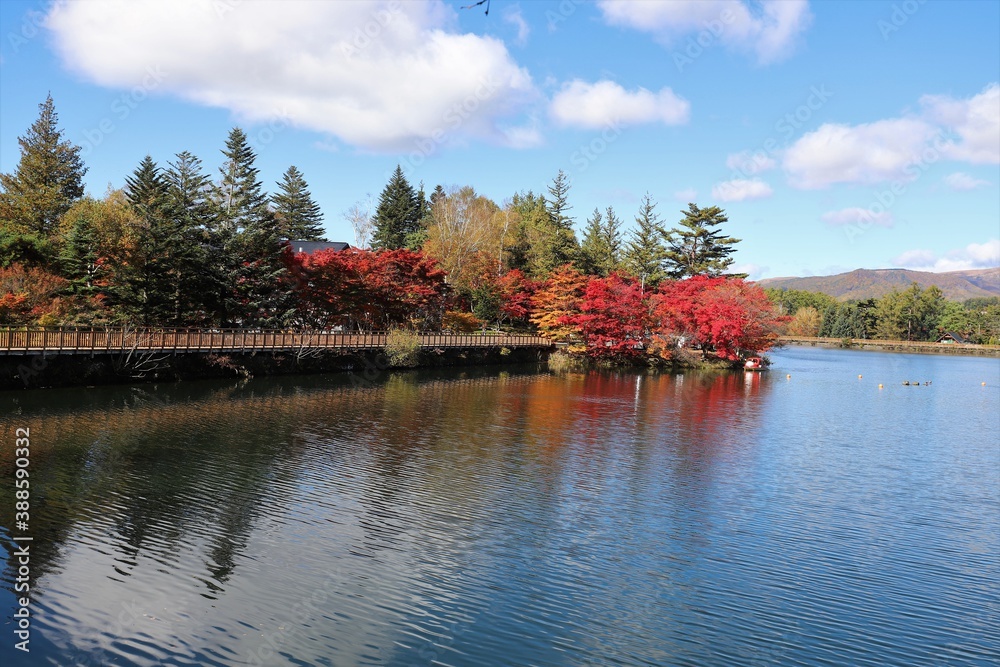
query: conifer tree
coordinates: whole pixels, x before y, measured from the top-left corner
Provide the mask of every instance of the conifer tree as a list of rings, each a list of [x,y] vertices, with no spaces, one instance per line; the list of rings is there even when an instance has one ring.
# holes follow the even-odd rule
[[[729,221],[722,208],[714,206],[702,209],[691,202],[687,211],[682,211],[684,217],[680,222],[681,228],[673,228],[667,235],[667,271],[671,278],[682,278],[697,275],[719,276],[723,275],[745,278],[747,274],[729,274],[725,272],[734,261],[730,256],[736,250],[732,247],[741,240],[724,236],[718,226]]]
[[[573,227],[573,219],[568,215],[568,211],[572,209],[568,202],[568,193],[571,187],[567,175],[561,169],[548,188],[549,197],[544,200],[549,217],[549,228],[543,231],[541,239],[545,245],[540,249],[542,253],[551,256],[545,261],[552,267],[575,261],[579,250],[578,244]]]
[[[21,158],[13,174],[0,174],[0,220],[9,233],[36,235],[40,239],[48,238],[55,232],[59,219],[84,192],[83,177],[87,170],[80,155],[81,148],[64,139],[62,131],[58,129],[58,118],[51,95],[39,107],[39,117],[24,136],[19,138]]]
[[[213,321],[221,309],[225,283],[222,266],[218,260],[222,248],[212,231],[217,228],[214,209],[210,199],[212,188],[210,178],[203,173],[200,159],[184,150],[176,155],[176,162],[171,162],[165,176],[167,187],[167,206],[182,244],[178,250],[177,281],[174,297],[174,323],[203,324]]]
[[[272,196],[272,204],[283,236],[290,240],[299,240],[316,241],[323,240],[324,230],[322,223],[323,216],[319,207],[312,198],[310,191],[302,173],[294,165],[289,167],[278,184],[279,192]]]
[[[91,296],[97,292],[96,282],[99,270],[96,237],[91,223],[85,216],[80,216],[74,221],[66,240],[59,254],[59,262],[61,274],[69,280],[69,292],[74,295]]]
[[[639,212],[635,219],[638,226],[632,230],[631,238],[625,251],[624,263],[626,271],[639,279],[642,290],[654,289],[666,276],[663,266],[667,251],[663,241],[665,233],[655,209],[656,204],[647,192],[642,201]]]
[[[218,217],[218,241],[221,245],[223,274],[232,299],[223,305],[223,324],[244,326],[278,326],[292,315],[291,295],[285,284],[288,275],[282,259],[283,246],[277,220],[266,204],[268,199],[258,178],[259,171],[255,166],[256,155],[249,145],[246,134],[238,127],[230,132],[223,154],[226,159],[220,169],[221,179],[214,189],[214,200]]]
[[[580,250],[580,259],[581,269],[587,274],[605,277],[619,269],[621,246],[621,220],[617,218],[612,207],[608,207],[606,211],[606,217],[596,208],[588,220]]]
[[[172,233],[167,204],[167,184],[160,169],[148,154],[126,180],[126,195],[135,215],[135,235],[137,242],[126,265],[119,269],[115,288],[119,310],[133,323],[145,326],[164,324],[170,314],[171,275],[172,255],[179,240]]]
[[[400,166],[398,165],[381,194],[373,221],[375,228],[372,246],[376,249],[394,249],[407,247],[408,240],[413,240],[411,235],[420,232],[421,208],[417,194],[407,180]]]
[[[607,275],[602,269],[603,261],[610,251],[604,243],[603,230],[603,216],[599,209],[595,208],[593,214],[588,218],[581,243],[579,267],[585,274],[603,276]]]

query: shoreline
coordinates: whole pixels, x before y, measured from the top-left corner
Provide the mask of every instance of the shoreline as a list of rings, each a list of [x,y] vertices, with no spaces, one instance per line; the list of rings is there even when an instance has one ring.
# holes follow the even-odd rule
[[[429,347],[417,351],[412,363],[393,364],[383,348],[351,351],[333,350],[313,350],[301,355],[291,352],[220,353],[214,352],[131,356],[123,353],[70,354],[48,353],[44,354],[0,355],[0,391],[125,384],[168,383],[203,379],[248,378],[261,376],[300,375],[343,372],[349,374],[361,385],[370,384],[384,372],[450,366],[489,366],[546,362],[551,350],[546,348],[437,348]]]
[[[916,341],[893,341],[869,339],[851,339],[781,336],[776,347],[789,346],[800,346],[863,350],[925,354],[1000,357],[1000,345],[983,345],[948,343],[936,343]]]

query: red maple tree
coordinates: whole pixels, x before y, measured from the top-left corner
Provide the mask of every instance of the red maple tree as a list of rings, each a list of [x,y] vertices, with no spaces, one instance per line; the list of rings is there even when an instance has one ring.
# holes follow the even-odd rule
[[[662,283],[652,298],[655,329],[658,334],[688,347],[700,347],[704,353],[728,360],[737,360],[749,353],[757,353],[769,349],[776,339],[778,326],[787,320],[776,313],[773,305],[759,286],[734,278],[700,276]]]
[[[312,326],[369,329],[380,329],[395,326],[412,326],[424,328],[439,324],[447,293],[445,273],[436,262],[420,253],[404,249],[377,251],[354,250],[338,251],[328,249],[305,255],[297,255],[289,262],[289,270],[297,277],[301,311],[304,321]]]
[[[563,318],[579,330],[586,346],[586,354],[592,358],[621,359],[635,359],[644,356],[650,321],[648,307],[643,297],[641,287],[635,280],[612,273],[607,278],[591,277],[580,301],[580,313]]]

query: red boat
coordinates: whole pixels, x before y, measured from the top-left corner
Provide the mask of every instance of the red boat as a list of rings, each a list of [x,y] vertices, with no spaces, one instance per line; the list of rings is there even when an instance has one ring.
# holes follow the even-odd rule
[[[766,370],[767,362],[763,358],[754,356],[756,357],[750,357],[745,361],[744,368],[751,371],[761,371]]]

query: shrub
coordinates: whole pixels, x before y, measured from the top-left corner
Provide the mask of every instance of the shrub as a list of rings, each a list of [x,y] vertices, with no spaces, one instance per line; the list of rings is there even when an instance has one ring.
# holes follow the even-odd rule
[[[389,331],[385,348],[391,367],[413,367],[417,365],[420,346],[420,340],[419,335],[411,331],[395,329]]]

